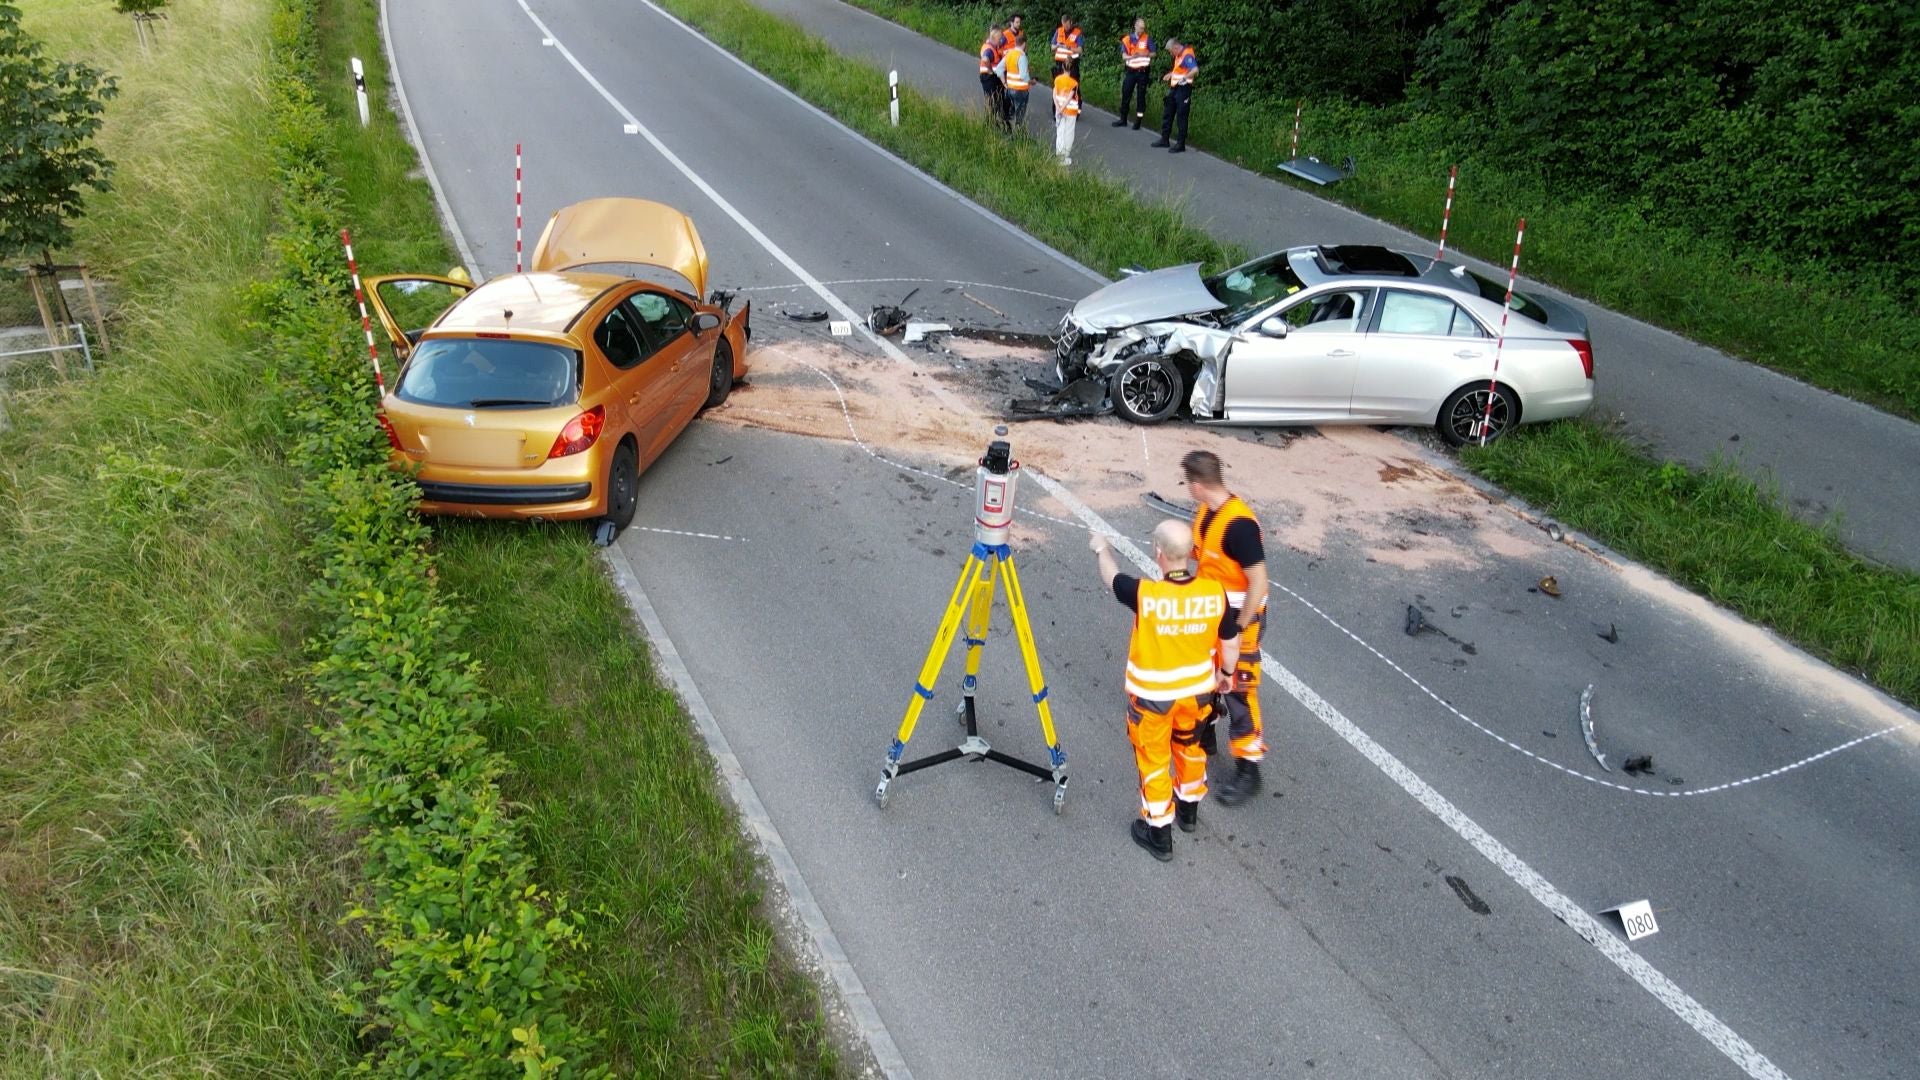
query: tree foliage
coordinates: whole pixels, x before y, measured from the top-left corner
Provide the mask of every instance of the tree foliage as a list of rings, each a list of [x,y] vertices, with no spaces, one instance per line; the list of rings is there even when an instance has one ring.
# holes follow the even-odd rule
[[[19,8],[0,2],[0,259],[66,247],[71,239],[71,220],[83,212],[83,189],[108,190],[111,163],[91,142],[102,124],[105,101],[118,91],[114,79],[85,64],[53,61],[43,55],[41,44],[23,30]]]
[[[137,15],[150,15],[160,11],[168,6],[171,0],[114,0],[115,9],[122,14]]]
[[[1615,197],[1642,214],[1762,256],[1773,253],[1797,262],[1820,260],[1893,278],[1920,253],[1920,1],[1804,0],[1791,4],[1753,0],[1090,0],[1029,6],[1010,0],[999,11],[1021,10],[1040,36],[1068,10],[1086,27],[1092,59],[1107,67],[1106,49],[1140,14],[1158,38],[1178,34],[1197,47],[1207,93],[1271,102],[1284,115],[1298,98],[1351,100],[1380,107],[1381,124],[1417,121],[1447,139],[1446,157],[1536,176],[1563,195]],[[980,0],[930,0],[976,9]]]

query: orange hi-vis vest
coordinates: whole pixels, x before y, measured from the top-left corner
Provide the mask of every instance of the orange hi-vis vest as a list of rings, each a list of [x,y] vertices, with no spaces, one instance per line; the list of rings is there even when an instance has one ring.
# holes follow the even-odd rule
[[[1078,83],[1071,75],[1063,73],[1054,79],[1053,86],[1056,113],[1063,116],[1078,116],[1080,112],[1079,98],[1077,93]]]
[[[1174,58],[1171,72],[1172,78],[1171,83],[1175,86],[1191,85],[1199,68],[1192,46],[1185,46]]]
[[[983,42],[979,55],[979,73],[984,74],[992,73],[999,62],[1001,53],[990,38]]]
[[[1225,588],[1229,602],[1244,613],[1242,621],[1247,621],[1253,612],[1264,609],[1265,597],[1257,598],[1250,611],[1246,593],[1249,581],[1244,568],[1226,553],[1223,546],[1226,532],[1232,522],[1243,518],[1257,521],[1249,507],[1235,495],[1231,497],[1207,520],[1209,512],[1204,504],[1197,509],[1193,523],[1199,577],[1218,582]]]
[[[1076,27],[1063,36],[1060,28],[1056,27],[1052,35],[1053,61],[1063,63],[1080,56],[1083,37],[1081,29]]]
[[[1002,55],[1006,65],[1005,86],[1008,91],[1025,91],[1030,88],[1031,82],[1026,63],[1025,51],[1020,45],[1013,45],[1005,50]]]
[[[1218,581],[1179,575],[1160,580],[1140,580],[1125,682],[1127,693],[1149,701],[1170,701],[1209,694],[1217,687],[1217,648],[1220,624],[1228,608],[1227,594]]]
[[[1144,71],[1151,66],[1153,54],[1153,48],[1150,35],[1144,34],[1137,36],[1130,34],[1121,38],[1125,68],[1136,71]]]

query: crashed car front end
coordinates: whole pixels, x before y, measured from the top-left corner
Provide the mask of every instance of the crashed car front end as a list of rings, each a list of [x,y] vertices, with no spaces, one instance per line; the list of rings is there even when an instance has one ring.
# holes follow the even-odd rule
[[[1055,347],[1055,375],[1057,383],[1055,408],[1020,411],[1044,411],[1056,415],[1102,415],[1113,411],[1111,391],[1115,375],[1131,362],[1144,357],[1163,357],[1173,362],[1189,391],[1187,403],[1194,416],[1207,418],[1220,414],[1220,364],[1232,340],[1231,332],[1217,325],[1208,314],[1190,314],[1104,329],[1090,326],[1069,311],[1051,338]]]

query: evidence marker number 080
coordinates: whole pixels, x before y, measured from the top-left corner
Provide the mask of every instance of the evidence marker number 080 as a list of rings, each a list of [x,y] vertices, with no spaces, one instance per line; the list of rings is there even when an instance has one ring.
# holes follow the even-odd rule
[[[1644,899],[1606,909],[1602,913],[1614,913],[1620,918],[1627,937],[1630,942],[1658,933],[1659,929],[1650,902]]]

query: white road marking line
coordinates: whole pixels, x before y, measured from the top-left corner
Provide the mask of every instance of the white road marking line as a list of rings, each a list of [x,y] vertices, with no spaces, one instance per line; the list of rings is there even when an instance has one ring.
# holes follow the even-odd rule
[[[838,990],[856,1029],[867,1043],[883,1076],[911,1080],[911,1073],[835,933],[730,744],[643,589],[627,557],[616,542],[601,553],[652,646],[658,662],[686,706],[714,759],[715,765],[749,833],[765,855],[773,877],[789,900],[787,913],[802,926],[814,944],[815,958]]]
[[[718,534],[670,529],[637,525],[629,525],[628,530],[692,538],[744,543],[750,542],[747,538]]]
[[[1787,1080],[1786,1075],[1766,1057],[1516,855],[1270,655],[1262,651],[1262,668],[1276,683],[1523,889],[1755,1080]],[[1054,479],[1034,470],[1033,478],[1092,530],[1102,535],[1146,573],[1154,567],[1143,551]]]
[[[659,154],[756,242],[833,309],[855,325],[856,330],[888,356],[900,363],[911,364],[910,359],[891,342],[867,328],[861,316],[786,252],[685,162],[605,87],[528,6],[527,0],[518,0],[518,4],[542,34],[554,38],[554,48],[576,71],[623,119],[628,127],[646,139]]]
[[[998,227],[1023,244],[1102,285],[1110,283],[1110,279],[1034,237],[946,184],[884,148],[733,54],[694,28],[649,0],[640,0],[643,4],[731,62],[775,92],[898,167],[914,178],[928,185]]]
[[[1900,730],[1899,726],[1892,726],[1857,737],[1815,754],[1752,776],[1691,790],[1659,790],[1643,788],[1608,780],[1561,764],[1540,755],[1486,727],[1446,700],[1392,659],[1294,590],[1277,582],[1270,581],[1270,589],[1278,591],[1298,602],[1418,688],[1441,707],[1479,731],[1511,749],[1555,770],[1600,786],[1624,792],[1648,796],[1682,798],[1719,793],[1791,772],[1853,747]]]

